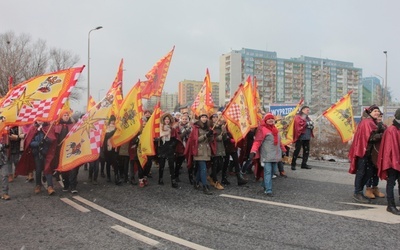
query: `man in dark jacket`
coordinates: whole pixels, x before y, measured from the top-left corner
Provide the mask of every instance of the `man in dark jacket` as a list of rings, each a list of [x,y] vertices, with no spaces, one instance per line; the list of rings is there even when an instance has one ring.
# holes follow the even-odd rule
[[[293,140],[295,143],[295,149],[292,160],[291,165],[291,170],[296,170],[296,161],[300,151],[303,147],[303,153],[301,167],[303,169],[312,169],[307,164],[310,148],[310,141],[313,136],[314,138],[313,131],[314,127],[313,123],[309,117],[310,108],[307,106],[303,106],[300,110],[298,114],[294,118],[294,129]]]

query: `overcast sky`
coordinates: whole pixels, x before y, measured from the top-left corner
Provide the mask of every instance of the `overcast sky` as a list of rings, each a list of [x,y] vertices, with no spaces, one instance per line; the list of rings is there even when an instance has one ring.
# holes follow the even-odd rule
[[[388,86],[392,91],[393,96],[400,101],[400,34],[399,30],[400,16],[400,2],[395,0],[286,0],[275,1],[269,0],[145,0],[141,1],[129,0],[106,1],[102,0],[71,0],[65,1],[43,0],[15,0],[0,2],[0,33],[14,31],[18,36],[22,33],[30,34],[34,40],[45,39],[48,46],[68,50],[80,56],[80,65],[87,65],[88,43],[88,31],[102,25],[103,29],[91,32],[91,93],[97,100],[99,93],[103,95],[114,79],[121,58],[124,58],[124,87],[125,93],[148,72],[155,62],[176,46],[164,89],[169,93],[178,91],[178,82],[185,79],[202,81],[207,67],[210,71],[211,81],[219,81],[219,56],[232,50],[247,48],[273,51],[277,52],[279,58],[306,56],[320,57],[343,61],[353,62],[355,67],[363,69],[363,77],[378,75],[385,77],[385,56],[383,51],[388,51]],[[86,86],[87,70],[83,72],[85,79],[80,82],[80,86]],[[86,93],[82,97],[84,104],[79,107],[86,105]]]

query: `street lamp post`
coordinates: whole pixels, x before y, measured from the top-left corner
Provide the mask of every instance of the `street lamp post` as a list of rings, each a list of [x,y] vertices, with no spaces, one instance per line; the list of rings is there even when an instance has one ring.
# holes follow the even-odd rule
[[[89,104],[90,96],[90,35],[92,31],[98,30],[104,27],[100,26],[99,26],[95,28],[90,30],[88,33],[88,59],[87,68],[88,72],[87,87],[87,105]]]
[[[384,52],[386,59],[385,72],[385,76],[384,93],[384,100],[383,121],[385,121],[385,119],[387,116],[387,63],[388,65],[387,58],[387,51],[383,51],[383,54]]]

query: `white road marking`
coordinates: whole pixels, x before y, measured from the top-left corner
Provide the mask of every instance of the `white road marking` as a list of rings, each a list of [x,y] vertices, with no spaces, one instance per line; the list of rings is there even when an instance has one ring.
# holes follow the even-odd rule
[[[154,247],[157,247],[161,244],[157,241],[152,239],[137,233],[133,231],[118,225],[117,225],[110,227],[118,231],[135,239],[145,243]]]
[[[78,210],[82,212],[90,212],[90,210],[82,206],[71,200],[67,198],[60,198],[62,201]]]
[[[270,201],[250,198],[224,194],[219,195],[223,197],[253,202],[268,204],[270,205],[284,207],[309,211],[334,215],[359,219],[378,222],[390,224],[400,224],[400,216],[394,215],[386,211],[386,206],[378,205],[366,204],[348,203],[344,203],[350,205],[361,206],[370,208],[371,209],[351,210],[333,211],[321,209],[302,206],[289,204]]]
[[[79,196],[73,196],[73,198],[107,215],[127,224],[134,227],[146,232],[167,240],[168,240],[187,247],[193,249],[212,249],[201,245],[188,241],[160,231],[144,225],[129,219],[116,213],[109,210],[98,205],[83,198]]]

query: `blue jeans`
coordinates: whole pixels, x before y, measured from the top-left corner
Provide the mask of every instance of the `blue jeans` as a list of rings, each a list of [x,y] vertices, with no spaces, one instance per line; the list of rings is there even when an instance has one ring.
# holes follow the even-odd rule
[[[264,162],[264,188],[266,193],[272,193],[272,176],[274,172],[277,168],[278,167],[277,162]]]
[[[355,182],[354,186],[355,186],[354,194],[363,194],[363,191],[364,187],[369,179],[371,178],[373,174],[373,170],[374,166],[373,166],[368,158],[369,157],[364,156],[363,158],[357,158],[357,162],[356,163],[357,169],[355,178]]]
[[[196,175],[196,181],[198,184],[201,180],[203,187],[207,185],[207,171],[206,162],[204,161],[196,161],[198,167]]]

